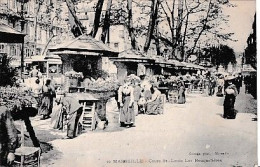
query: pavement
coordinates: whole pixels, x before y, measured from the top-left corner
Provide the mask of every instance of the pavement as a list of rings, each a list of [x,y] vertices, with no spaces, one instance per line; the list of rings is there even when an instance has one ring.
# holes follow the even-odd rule
[[[187,104],[172,104],[166,103],[165,107],[165,111],[163,115],[138,115],[136,118],[136,127],[128,128],[121,128],[103,131],[99,130],[85,133],[74,139],[65,139],[57,138],[49,142],[57,152],[43,161],[41,166],[66,167],[83,167],[87,166],[96,167],[108,167],[112,166],[125,167],[137,166],[154,167],[162,167],[166,166],[173,167],[204,167],[253,167],[257,162],[257,121],[254,121],[256,117],[256,100],[250,95],[244,93],[243,87],[237,98],[235,107],[238,111],[237,118],[232,120],[223,119],[223,97],[208,97],[202,94],[187,94]],[[46,122],[34,121],[36,132],[40,127],[40,130],[48,129]],[[50,131],[54,135],[60,136],[60,132],[55,131]]]

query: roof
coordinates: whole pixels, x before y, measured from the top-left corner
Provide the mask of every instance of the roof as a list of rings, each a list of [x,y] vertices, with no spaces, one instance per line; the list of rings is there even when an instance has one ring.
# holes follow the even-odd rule
[[[128,62],[144,62],[153,61],[155,60],[146,56],[142,53],[138,51],[132,49],[128,49],[128,50],[123,51],[119,53],[118,57],[112,58],[111,59],[115,61],[119,61],[123,62],[121,61]]]
[[[106,45],[102,42],[97,40],[86,34],[84,34],[72,40],[70,40],[54,47],[50,48],[49,47],[49,51],[54,53],[57,54],[82,54],[82,55],[95,53],[110,54],[107,56],[117,56],[118,52],[115,51]]]
[[[2,22],[0,22],[0,43],[23,43],[24,41],[24,36],[27,34],[24,34],[14,29],[8,25]]]
[[[47,57],[43,56],[33,56],[30,58],[25,58],[25,60],[23,60],[27,63],[38,62],[46,62],[48,61],[50,63],[61,64],[62,62],[60,57],[56,55],[56,58],[54,55],[52,56]]]

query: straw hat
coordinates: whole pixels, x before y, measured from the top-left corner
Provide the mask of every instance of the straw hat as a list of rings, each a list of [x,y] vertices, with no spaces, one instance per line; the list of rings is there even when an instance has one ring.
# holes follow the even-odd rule
[[[233,76],[228,76],[224,79],[227,80],[232,80],[236,78]]]

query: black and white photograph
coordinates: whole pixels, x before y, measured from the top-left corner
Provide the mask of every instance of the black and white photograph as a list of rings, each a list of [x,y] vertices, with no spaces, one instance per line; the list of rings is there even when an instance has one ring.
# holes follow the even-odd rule
[[[0,0],[0,166],[7,167],[254,167],[258,167],[257,62],[257,25],[256,0]]]

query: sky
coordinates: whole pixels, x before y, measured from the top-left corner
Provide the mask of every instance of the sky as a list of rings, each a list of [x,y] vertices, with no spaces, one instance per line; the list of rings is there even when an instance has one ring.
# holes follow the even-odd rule
[[[254,0],[230,0],[231,3],[236,5],[236,7],[224,9],[223,13],[230,15],[227,31],[235,33],[233,37],[235,39],[239,41],[235,42],[228,42],[228,45],[233,48],[235,52],[243,52],[247,45],[246,40],[247,42],[247,38],[252,31],[252,25],[254,20],[254,16],[256,9],[256,1]]]

